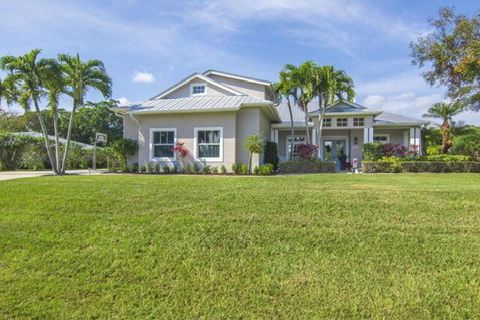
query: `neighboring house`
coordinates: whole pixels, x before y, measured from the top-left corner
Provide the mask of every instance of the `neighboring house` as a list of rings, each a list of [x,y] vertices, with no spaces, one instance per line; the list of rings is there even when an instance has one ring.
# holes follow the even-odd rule
[[[124,137],[139,141],[139,152],[128,161],[141,165],[149,161],[159,161],[169,165],[179,160],[173,150],[175,142],[182,142],[189,152],[186,162],[219,167],[223,164],[229,171],[233,163],[248,163],[249,155],[243,145],[245,138],[253,134],[260,134],[264,139],[278,142],[278,153],[281,160],[287,159],[290,151],[290,119],[287,106],[283,104],[276,106],[274,102],[274,94],[271,81],[213,70],[208,70],[202,74],[195,73],[155,96],[140,103],[118,108],[124,119]],[[320,158],[336,160],[339,148],[343,148],[349,162],[355,158],[361,161],[361,144],[374,141],[397,143],[407,146],[415,145],[419,149],[421,144],[420,129],[425,122],[385,112],[371,110],[355,103],[342,102],[329,109],[326,116],[322,136]],[[299,110],[294,110],[295,133],[294,144],[305,143],[306,130],[304,122],[304,114]],[[317,136],[318,110],[312,101],[310,108],[310,125],[309,130],[315,145]],[[263,154],[253,156],[253,166],[263,164]]]

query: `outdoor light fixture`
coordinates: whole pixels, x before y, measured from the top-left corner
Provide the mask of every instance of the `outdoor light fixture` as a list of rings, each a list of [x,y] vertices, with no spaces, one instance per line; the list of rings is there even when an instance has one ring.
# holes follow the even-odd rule
[[[354,144],[357,145],[358,145],[358,139],[355,135],[354,140]]]

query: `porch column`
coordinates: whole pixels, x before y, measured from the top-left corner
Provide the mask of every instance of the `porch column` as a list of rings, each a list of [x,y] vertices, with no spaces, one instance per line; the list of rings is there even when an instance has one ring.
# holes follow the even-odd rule
[[[419,153],[417,154],[421,154],[421,137],[420,128],[410,128],[409,133],[410,140],[409,141],[409,146],[415,148],[415,150]]]
[[[312,133],[311,138],[312,136],[312,144],[315,145],[317,144],[317,128],[315,127],[313,127],[311,131]]]
[[[363,143],[369,143],[373,142],[374,131],[372,127],[368,128],[366,128],[368,127],[364,128],[364,136]]]

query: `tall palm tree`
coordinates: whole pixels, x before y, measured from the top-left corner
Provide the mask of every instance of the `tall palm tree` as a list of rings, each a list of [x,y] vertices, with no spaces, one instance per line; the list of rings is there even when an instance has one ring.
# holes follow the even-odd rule
[[[59,132],[58,123],[58,111],[59,99],[60,95],[66,93],[66,88],[64,79],[60,67],[53,72],[49,78],[45,79],[44,83],[45,83],[46,95],[49,105],[51,114],[53,121],[54,134],[55,140],[55,157],[56,169],[58,173],[63,173],[61,169],[60,154]]]
[[[50,77],[58,68],[58,64],[55,59],[38,59],[41,49],[34,49],[28,53],[19,57],[11,56],[5,56],[0,59],[0,68],[9,72],[5,81],[11,81],[17,85],[21,91],[18,99],[21,105],[28,111],[32,102],[33,103],[42,131],[50,163],[55,174],[58,174],[54,157],[53,157],[46,127],[39,105],[39,101],[44,94],[44,81]]]
[[[73,105],[67,132],[67,140],[62,162],[62,172],[65,172],[66,158],[67,160],[70,144],[71,135],[76,109],[83,106],[85,97],[89,89],[95,89],[101,93],[106,98],[110,98],[112,91],[112,79],[107,75],[106,70],[102,61],[95,59],[84,62],[81,60],[79,54],[72,56],[65,54],[61,54],[59,57],[67,86],[69,87],[70,94],[73,100]]]
[[[7,106],[12,104],[13,103],[18,100],[19,93],[15,83],[13,82],[11,78],[7,78],[3,80],[0,77],[0,111],[2,111],[2,101],[5,101]]]
[[[315,95],[315,73],[318,67],[312,60],[308,60],[293,70],[294,77],[294,81],[297,87],[299,94],[299,107],[304,113],[304,117],[306,133],[306,143],[310,145],[311,141],[309,131],[309,118],[308,114],[309,110],[308,107],[310,102],[314,99]]]
[[[465,110],[465,108],[463,104],[459,102],[455,102],[451,103],[437,103],[432,106],[423,116],[427,118],[435,118],[443,120],[440,131],[442,135],[442,153],[448,153],[449,149],[453,146],[452,127],[452,120],[454,116],[459,114]]]
[[[352,78],[347,75],[345,71],[341,70],[336,70],[332,65],[318,66],[315,71],[314,82],[314,92],[318,98],[319,116],[317,126],[318,137],[317,138],[318,144],[320,145],[322,136],[323,126],[323,121],[327,109],[334,105],[337,101],[341,101],[345,100],[353,102],[355,95],[354,84]],[[321,151],[321,148],[319,148],[319,155]]]
[[[297,93],[297,89],[294,85],[292,79],[292,71],[285,69],[280,72],[279,77],[279,81],[274,85],[276,98],[280,104],[284,97],[287,102],[288,109],[290,117],[290,150],[289,157],[290,161],[293,157],[294,139],[294,125],[292,101],[295,106],[298,100]]]

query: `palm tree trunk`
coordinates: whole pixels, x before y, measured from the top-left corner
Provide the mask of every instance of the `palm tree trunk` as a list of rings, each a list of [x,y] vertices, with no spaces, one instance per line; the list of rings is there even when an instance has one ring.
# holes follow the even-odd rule
[[[32,98],[34,105],[43,134],[48,157],[53,171],[55,175],[58,174],[57,168],[50,148],[50,144],[47,131],[44,120],[39,107],[38,102],[37,96],[33,93]]]
[[[447,121],[444,121],[441,128],[442,138],[442,153],[444,154],[448,153],[449,149],[451,148],[452,144],[450,133],[450,126],[447,119]]]
[[[305,116],[305,120],[306,136],[306,143],[309,144],[310,144],[311,139],[310,141],[309,127],[308,110],[306,106],[304,109]]]
[[[290,118],[291,131],[290,134],[290,149],[289,160],[291,160],[293,159],[294,135],[294,125],[293,114],[291,104],[289,98],[287,98],[289,112]]]
[[[66,142],[62,163],[62,168],[61,170],[62,174],[65,174],[66,167],[66,163],[68,155],[70,145],[71,135],[74,119],[74,117],[77,105],[77,101],[74,100],[72,111],[70,116],[68,128],[67,133]]]
[[[248,172],[251,173],[252,165],[252,158],[253,154],[254,153],[250,152],[249,159],[248,168]]]
[[[58,121],[57,117],[58,115],[57,110],[57,106],[53,106],[52,111],[54,129],[55,141],[55,153],[56,167],[57,173],[61,174],[61,168],[59,152],[59,138],[58,125]]]

